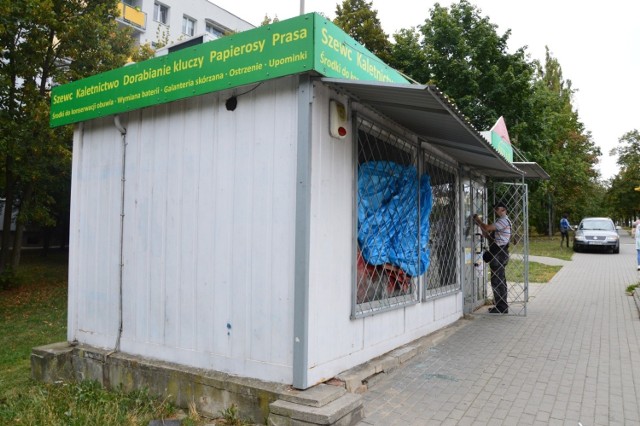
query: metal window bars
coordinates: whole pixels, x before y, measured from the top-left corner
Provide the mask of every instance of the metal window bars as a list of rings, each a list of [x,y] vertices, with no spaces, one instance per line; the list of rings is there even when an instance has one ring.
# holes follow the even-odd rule
[[[430,250],[430,265],[425,277],[423,299],[442,295],[460,289],[460,282],[459,265],[460,259],[458,245],[459,230],[458,221],[458,182],[455,168],[430,152],[424,151],[422,157],[424,164],[423,169],[430,177],[433,203],[430,218],[429,246]]]
[[[356,201],[357,221],[355,282],[352,316],[359,317],[419,302],[419,283],[424,283],[424,296],[434,296],[459,288],[457,244],[457,183],[455,169],[430,153],[420,151],[415,144],[386,130],[358,115],[357,120],[357,194]]]
[[[403,266],[409,263],[415,264],[418,258],[417,241],[411,239],[412,230],[417,229],[417,215],[410,213],[418,209],[418,200],[413,192],[417,191],[417,180],[411,178],[413,173],[417,178],[417,146],[385,130],[358,116],[357,123],[357,195],[356,199],[357,231],[355,301],[352,314],[357,317],[418,302],[417,277],[409,275]],[[402,238],[408,235],[409,239]]]

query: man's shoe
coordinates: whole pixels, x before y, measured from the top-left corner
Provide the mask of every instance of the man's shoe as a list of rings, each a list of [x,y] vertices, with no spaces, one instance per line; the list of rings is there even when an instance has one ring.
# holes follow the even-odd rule
[[[489,309],[488,312],[494,314],[506,314],[508,313],[508,309],[504,310],[500,310],[500,309],[494,307]]]

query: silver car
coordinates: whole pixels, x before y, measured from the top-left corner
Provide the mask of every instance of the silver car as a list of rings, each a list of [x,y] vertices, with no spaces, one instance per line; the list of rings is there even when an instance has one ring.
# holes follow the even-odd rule
[[[619,253],[620,247],[618,230],[621,227],[616,227],[614,223],[610,218],[604,217],[589,217],[581,220],[575,232],[574,236],[573,247],[574,251],[579,252],[588,249],[595,249],[605,251],[611,250],[614,253]]]

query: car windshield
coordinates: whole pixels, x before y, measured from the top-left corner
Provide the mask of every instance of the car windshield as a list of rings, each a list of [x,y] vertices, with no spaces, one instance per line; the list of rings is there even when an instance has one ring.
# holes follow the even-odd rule
[[[612,222],[607,220],[589,220],[587,221],[583,221],[580,228],[586,230],[607,230],[607,231],[615,229]]]

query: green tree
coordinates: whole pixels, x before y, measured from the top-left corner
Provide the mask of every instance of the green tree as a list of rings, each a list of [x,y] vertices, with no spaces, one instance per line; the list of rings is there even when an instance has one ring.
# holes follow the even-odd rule
[[[383,30],[380,21],[377,16],[377,10],[373,9],[372,3],[365,0],[343,0],[342,5],[338,4],[336,10],[336,16],[333,22],[342,29],[354,39],[363,45],[385,63],[390,63],[390,50],[391,46],[387,35]]]
[[[275,16],[272,20],[266,13],[265,16],[262,21],[260,25],[263,26],[268,25],[279,22],[279,19],[276,14]]]
[[[414,30],[404,30],[394,35],[396,42],[392,47],[393,56],[391,63],[406,74],[421,82],[435,85],[449,97],[477,129],[489,129],[501,115],[505,118],[512,143],[518,154],[528,161],[537,161],[551,176],[551,180],[544,182],[528,181],[530,193],[530,222],[540,231],[548,231],[557,226],[558,213],[567,212],[574,218],[601,208],[594,200],[602,201],[604,191],[595,168],[600,152],[581,122],[573,106],[571,81],[563,79],[561,65],[548,51],[543,64],[529,59],[524,46],[510,53],[507,48],[510,35],[510,30],[501,35],[497,33],[497,27],[474,6],[464,0],[447,8],[436,4],[419,30],[421,37]]]
[[[170,44],[171,41],[169,37],[169,28],[163,25],[158,25],[156,32],[156,37],[154,42],[150,42],[148,41],[134,48],[130,59],[134,62],[140,62],[154,57],[157,50]]]
[[[557,229],[560,215],[564,212],[577,219],[582,216],[600,214],[602,204],[592,204],[595,199],[602,201],[602,190],[596,166],[601,153],[579,119],[578,114],[573,105],[573,90],[570,80],[564,81],[561,65],[547,50],[544,65],[538,64],[528,108],[523,114],[524,120],[518,123],[514,130],[521,150],[527,158],[535,159],[552,177],[549,181],[530,184],[530,203],[531,207],[530,221],[540,231]]]
[[[52,129],[48,126],[51,84],[62,84],[123,65],[131,52],[132,40],[127,31],[119,28],[116,20],[118,0],[89,2],[82,0],[15,0],[0,4],[0,46],[2,53],[0,64],[0,141],[3,178],[1,184],[6,206],[3,221],[5,231],[2,236],[0,270],[5,271],[15,270],[19,264],[22,233],[27,222],[47,226],[53,224],[55,208],[68,204],[68,200],[57,200],[56,196],[66,197],[70,183],[71,126]],[[17,227],[12,251],[9,231],[12,207],[18,209]]]
[[[640,213],[640,192],[634,190],[640,186],[640,132],[635,129],[624,134],[619,140],[619,145],[610,151],[610,155],[618,155],[617,163],[620,167],[618,174],[612,179],[610,188],[607,194],[607,205],[611,206],[612,210],[611,215],[621,219],[629,221],[637,217]]]
[[[640,169],[640,132],[636,129],[635,129],[624,134],[619,140],[619,146],[614,148],[610,152],[611,155],[618,155],[617,164],[624,169]],[[640,184],[640,181],[635,183]]]
[[[388,64],[408,77],[421,84],[432,84],[431,77],[430,67],[425,54],[421,47],[421,37],[419,32],[415,29],[402,29],[393,35],[395,43],[391,44],[391,54]]]
[[[504,116],[506,120],[511,126],[521,121],[532,91],[531,84],[534,68],[526,59],[525,48],[518,49],[513,53],[508,53],[507,46],[510,30],[501,35],[496,32],[497,25],[491,23],[488,17],[481,17],[481,10],[464,0],[447,8],[436,4],[430,12],[430,16],[420,29],[423,36],[423,49],[431,74],[430,81],[450,97],[475,127],[479,129],[489,129],[500,116]]]

